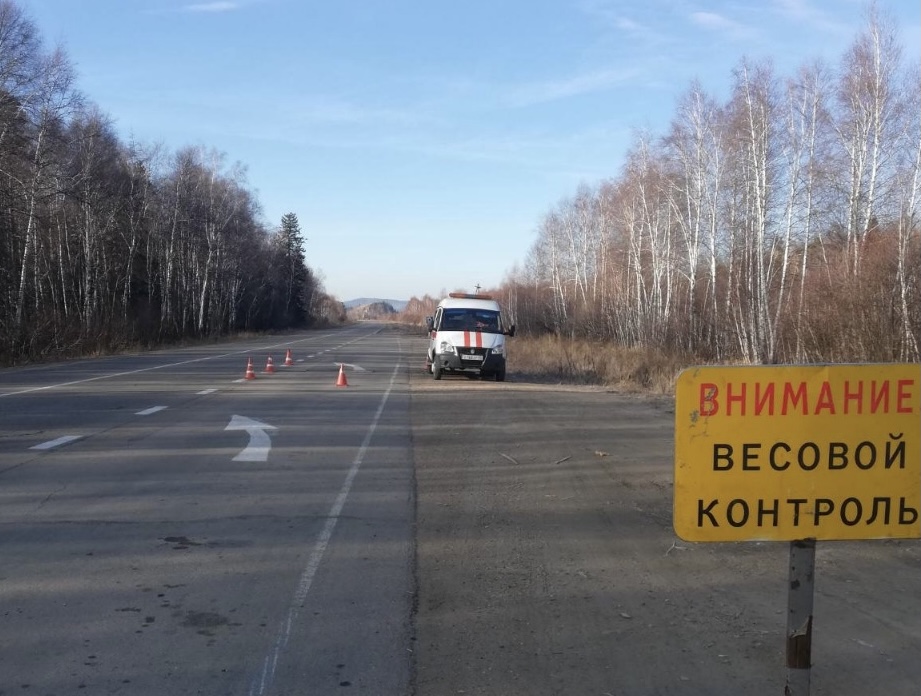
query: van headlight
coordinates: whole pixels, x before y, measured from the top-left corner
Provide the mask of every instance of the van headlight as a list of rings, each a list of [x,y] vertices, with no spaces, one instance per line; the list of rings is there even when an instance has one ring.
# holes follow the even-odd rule
[[[454,345],[448,342],[444,341],[440,345],[440,352],[443,354],[451,354],[455,353]]]
[[[502,346],[498,346],[491,349],[490,353],[493,355],[504,355],[505,353],[504,345]]]

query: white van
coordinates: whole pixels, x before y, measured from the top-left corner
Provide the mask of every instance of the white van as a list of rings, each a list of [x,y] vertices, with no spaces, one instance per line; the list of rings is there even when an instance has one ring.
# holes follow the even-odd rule
[[[515,325],[505,328],[498,303],[491,296],[479,294],[451,293],[439,303],[434,316],[425,318],[430,338],[425,366],[435,380],[439,380],[444,372],[476,374],[482,377],[493,377],[498,381],[504,381],[506,376],[506,353],[505,336],[514,337]]]

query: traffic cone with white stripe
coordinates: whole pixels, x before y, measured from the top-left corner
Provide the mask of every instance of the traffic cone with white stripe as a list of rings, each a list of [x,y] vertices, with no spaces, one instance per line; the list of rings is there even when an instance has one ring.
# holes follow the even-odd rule
[[[275,371],[273,359],[270,355],[267,359],[267,363],[265,369],[265,373],[274,373]]]
[[[336,387],[347,387],[348,385],[347,379],[344,370],[344,364],[340,364],[340,368],[337,380]]]
[[[292,357],[292,353],[290,349],[287,349],[286,356],[284,364],[284,366],[289,366],[289,367],[294,365],[294,362]]]
[[[250,357],[248,360],[247,366],[244,379],[248,380],[252,380],[256,378],[254,370],[253,359]]]

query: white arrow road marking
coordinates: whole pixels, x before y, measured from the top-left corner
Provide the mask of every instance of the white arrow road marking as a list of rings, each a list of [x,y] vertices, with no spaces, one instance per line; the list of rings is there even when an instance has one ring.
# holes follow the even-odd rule
[[[250,439],[248,445],[232,461],[266,462],[271,448],[271,441],[267,431],[278,429],[276,427],[242,416],[234,415],[224,430],[244,430],[249,433]]]
[[[343,363],[333,363],[337,366],[342,366],[350,369],[355,371],[362,372],[367,371],[366,369],[360,366],[355,364]]]
[[[217,391],[217,389],[215,388],[210,388],[197,392],[196,391],[196,395],[208,395]]]
[[[84,436],[74,435],[69,435],[68,436],[64,436],[34,446],[29,449],[34,450],[48,450],[80,439]]]
[[[134,415],[144,416],[153,414],[166,409],[166,406],[155,406],[138,412]]]

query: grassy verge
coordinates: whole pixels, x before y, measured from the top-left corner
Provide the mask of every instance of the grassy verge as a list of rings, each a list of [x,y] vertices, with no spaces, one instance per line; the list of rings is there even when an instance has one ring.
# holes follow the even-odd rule
[[[509,341],[509,369],[511,373],[520,374],[530,380],[599,385],[624,391],[657,394],[673,394],[675,380],[679,372],[692,363],[653,349],[629,349],[607,344],[549,336],[536,338],[517,337]]]

